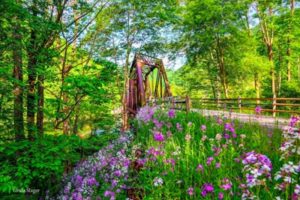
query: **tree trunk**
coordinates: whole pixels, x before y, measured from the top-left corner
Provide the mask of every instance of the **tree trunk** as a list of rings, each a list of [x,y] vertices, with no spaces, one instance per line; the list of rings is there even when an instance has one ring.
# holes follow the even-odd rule
[[[124,88],[122,100],[122,108],[123,106],[122,113],[122,131],[127,131],[129,128],[128,120],[127,103],[127,92],[129,87],[128,72],[129,58],[131,49],[129,46],[127,49],[126,55],[126,59],[124,69]]]
[[[20,27],[18,21],[16,21],[16,26],[15,24],[13,35],[14,39],[13,56],[14,70],[13,68],[14,87],[13,85],[14,91],[14,123],[15,141],[19,141],[25,138],[24,130],[23,107],[23,85],[22,87],[23,80],[22,59],[22,47],[21,43],[22,37],[20,33]],[[18,20],[17,17],[16,20]]]
[[[290,61],[291,55],[291,39],[289,35],[288,34],[287,43],[287,81],[291,81],[291,65]],[[289,30],[288,29],[289,34],[291,34],[291,30],[293,19],[295,4],[295,0],[290,0],[290,15]]]
[[[36,30],[34,29],[32,30],[31,31],[29,41],[29,45],[27,49],[28,57],[28,66],[27,64],[28,78],[27,99],[27,123],[28,139],[33,140],[35,136],[36,132],[35,121],[36,103],[35,94],[36,74],[37,60],[39,52],[37,46],[37,39]],[[37,8],[36,1],[33,1],[32,11],[32,15],[36,17],[38,13]]]
[[[276,98],[276,86],[275,73],[273,59],[273,51],[272,44],[267,44],[268,56],[268,58],[271,63],[271,71],[270,71],[272,79],[272,90],[273,98]]]
[[[226,75],[224,63],[224,58],[222,55],[221,60],[220,66],[221,80],[222,84],[225,97],[226,98],[228,98],[228,88],[226,80]]]
[[[75,109],[74,110],[75,114],[74,118],[73,133],[73,134],[77,135],[75,134],[78,134],[78,124],[79,118],[80,106],[80,102],[79,102]],[[76,95],[74,101],[75,99],[75,102],[81,101],[79,100],[78,95]]]
[[[259,99],[260,97],[260,84],[259,80],[258,73],[255,73],[254,78],[254,83],[256,94],[256,98]],[[258,100],[255,102],[258,104],[261,102]]]
[[[210,77],[209,80],[210,78],[210,83],[213,95],[213,97],[215,100],[217,95],[216,94],[216,89],[215,80],[214,82],[215,78],[214,76],[211,72],[210,64],[208,61],[207,66],[207,70]]]
[[[37,129],[38,133],[40,136],[43,135],[44,127],[43,129],[44,115],[44,111],[43,113],[44,105],[44,74],[39,74],[38,77],[38,99],[37,116]],[[43,71],[40,73],[44,73],[44,68],[40,71]]]
[[[37,61],[36,57],[37,57],[35,50],[34,52],[35,46],[34,44],[35,42],[36,37],[34,32],[31,33],[30,44],[31,42],[30,48],[28,54],[28,77],[27,106],[27,119],[28,139],[33,140],[36,131],[35,122],[35,114],[36,110],[35,99],[35,93],[36,73],[36,69]]]
[[[221,84],[223,88],[223,91],[225,98],[228,98],[228,88],[226,78],[225,63],[224,58],[224,54],[223,50],[221,46],[219,37],[217,37],[217,56],[219,69],[220,75],[219,75],[221,79]]]
[[[68,96],[64,90],[62,95],[63,105],[63,109],[64,117],[66,117],[69,112],[68,100],[69,100]],[[69,135],[69,127],[70,129],[69,121],[69,117],[67,118],[63,121],[63,134],[68,135]],[[69,73],[65,72],[69,70],[64,68],[63,67],[62,78],[62,85],[63,87],[65,85],[64,80],[65,82],[65,78],[68,74]],[[68,68],[68,66],[66,67]]]
[[[300,58],[299,56],[297,60],[298,72],[298,79],[300,82]]]

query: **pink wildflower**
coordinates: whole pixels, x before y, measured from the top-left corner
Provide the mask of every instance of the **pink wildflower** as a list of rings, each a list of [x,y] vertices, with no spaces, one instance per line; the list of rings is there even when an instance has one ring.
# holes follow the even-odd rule
[[[193,187],[189,187],[187,191],[187,192],[190,196],[194,195],[194,188]]]
[[[196,171],[200,171],[203,172],[203,167],[200,163],[197,167]]]
[[[218,195],[218,200],[222,200],[224,197],[224,195],[221,191]]]
[[[201,125],[201,131],[205,132],[207,128],[206,125]]]

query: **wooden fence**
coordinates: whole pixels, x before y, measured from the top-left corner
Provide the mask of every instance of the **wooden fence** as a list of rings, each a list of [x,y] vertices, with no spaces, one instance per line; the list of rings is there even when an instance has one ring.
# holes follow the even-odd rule
[[[198,98],[193,98],[192,100],[194,108],[207,109],[212,109],[243,112],[248,112],[255,113],[255,108],[259,106],[262,113],[271,113],[273,117],[276,117],[277,113],[281,113],[293,115],[297,115],[300,114],[300,98],[240,98],[220,99]]]
[[[285,115],[300,115],[300,98],[232,98],[224,99],[202,98],[191,98],[187,96],[185,97],[170,97],[162,99],[156,99],[151,101],[152,103],[162,105],[166,105],[175,109],[182,110],[189,112],[191,108],[198,109],[219,110],[240,112],[253,113],[255,114],[255,108],[259,106],[261,109],[261,113],[270,113],[275,118],[279,113],[283,113]]]
[[[189,112],[191,108],[191,100],[189,96],[185,96],[187,97],[168,97],[160,99],[155,99],[149,100],[148,99],[147,104],[152,105],[161,105],[161,106],[170,108],[178,110],[183,110],[187,112]]]

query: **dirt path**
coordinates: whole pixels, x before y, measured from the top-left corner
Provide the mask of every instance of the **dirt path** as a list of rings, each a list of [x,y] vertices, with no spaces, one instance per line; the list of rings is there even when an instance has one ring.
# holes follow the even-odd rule
[[[208,110],[204,109],[200,110],[201,109],[191,109],[191,111],[196,112],[202,113],[205,116],[223,116],[227,118],[236,119],[237,119],[243,122],[250,122],[258,123],[263,126],[272,127],[277,127],[282,129],[282,128],[286,127],[289,123],[289,119],[283,118],[275,118],[268,116],[258,116],[251,114],[247,114],[239,113],[224,111]]]

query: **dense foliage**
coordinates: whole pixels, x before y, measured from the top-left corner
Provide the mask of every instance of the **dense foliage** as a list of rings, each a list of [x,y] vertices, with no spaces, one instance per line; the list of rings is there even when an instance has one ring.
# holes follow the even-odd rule
[[[274,0],[262,1],[258,1],[246,0],[242,1],[204,0],[187,0],[182,4],[180,12],[181,22],[175,26],[180,35],[178,41],[173,44],[175,51],[181,49],[186,57],[186,64],[181,68],[177,70],[178,75],[177,77],[183,81],[177,83],[186,83],[180,85],[184,93],[195,96],[218,97],[236,97],[240,96],[255,97],[270,97],[274,96],[291,97],[299,96],[299,72],[300,17],[299,2],[293,0],[281,1]]]
[[[52,195],[56,194],[61,190],[62,184],[62,177],[69,173],[78,162],[97,151],[101,148],[109,144],[111,140],[117,138],[117,133],[109,133],[98,136],[95,136],[84,140],[74,135],[75,136],[57,135],[59,136],[46,135],[33,141],[24,140],[19,142],[9,143],[1,146],[0,150],[1,154],[0,159],[2,165],[0,175],[0,191],[4,199],[13,199],[23,198],[27,195],[33,199],[47,195]],[[14,197],[8,196],[9,192],[15,194]]]

